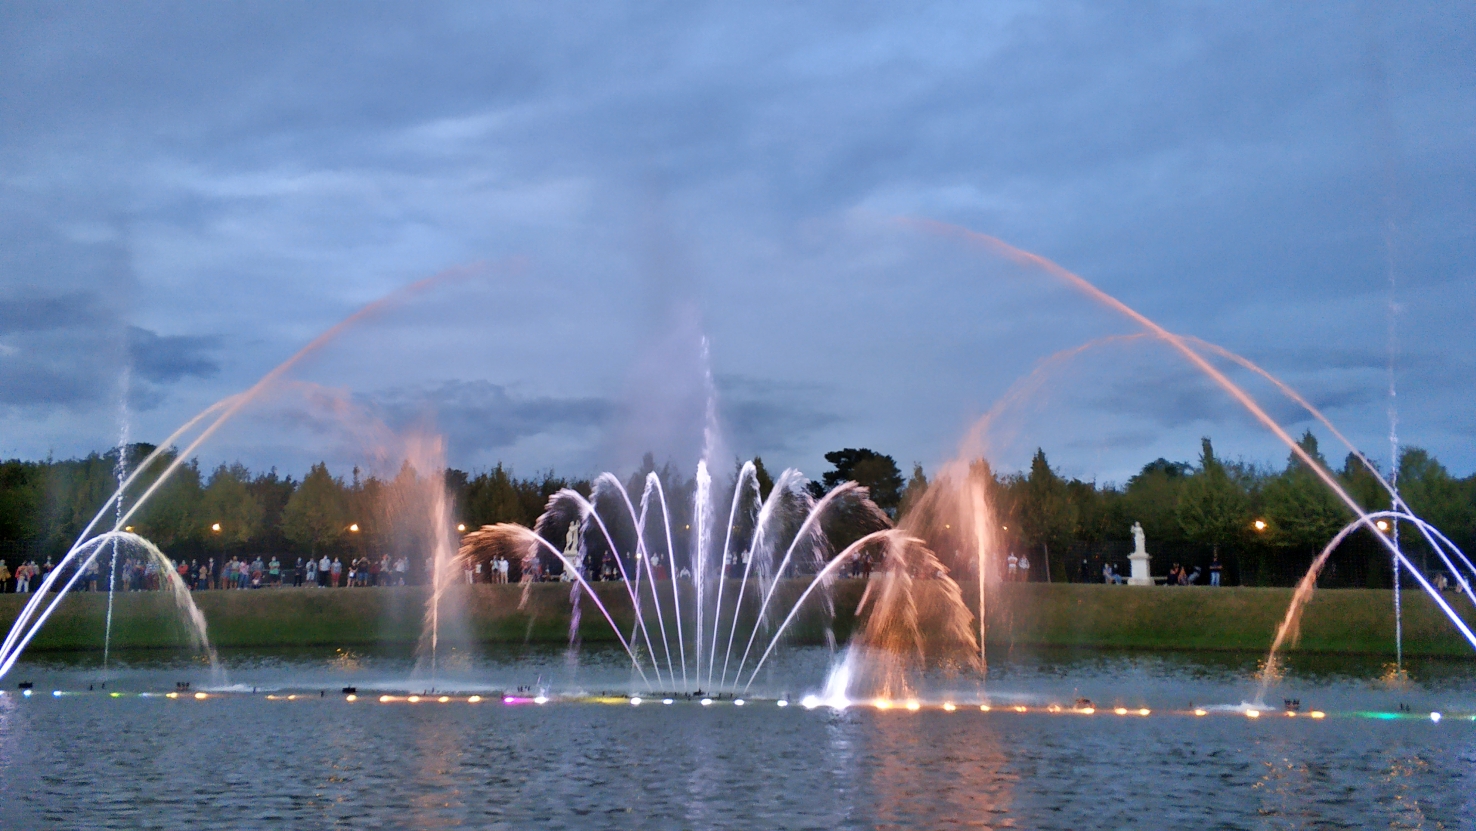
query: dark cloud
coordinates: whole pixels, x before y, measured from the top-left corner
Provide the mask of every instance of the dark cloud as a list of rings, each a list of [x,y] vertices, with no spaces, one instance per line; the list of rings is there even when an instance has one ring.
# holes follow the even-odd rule
[[[965,423],[1039,357],[1126,324],[1034,273],[1004,279],[990,257],[885,224],[898,213],[960,222],[1057,259],[1166,325],[1246,351],[1292,381],[1364,443],[1382,441],[1390,274],[1394,274],[1401,429],[1462,471],[1476,464],[1469,437],[1471,321],[1476,315],[1476,242],[1473,219],[1476,13],[1463,5],[1410,3],[1391,9],[1254,3],[1220,6],[951,3],[918,9],[862,4],[519,6],[454,3],[363,5],[331,2],[297,6],[6,3],[0,16],[0,299],[0,401],[33,412],[95,406],[99,434],[111,433],[111,390],[131,353],[138,406],[155,406],[164,432],[190,414],[174,390],[238,390],[363,302],[452,264],[526,254],[539,279],[495,284],[479,302],[395,310],[393,336],[354,341],[325,383],[382,391],[397,419],[430,410],[467,453],[519,452],[522,467],[636,459],[646,449],[686,461],[705,441],[706,369],[716,370],[728,443],[814,468],[839,432],[907,459],[945,455]],[[1075,401],[1078,431],[1105,412],[1124,443],[1153,429],[1217,425],[1229,450],[1260,435],[1221,395],[1187,374],[1164,374]],[[44,453],[60,427],[19,417],[0,426],[21,447]],[[649,310],[666,303],[696,310],[678,325]],[[1277,418],[1301,425],[1297,411],[1264,395]],[[712,343],[711,368],[694,357],[702,334]],[[792,387],[750,379],[802,379]]]
[[[151,331],[134,326],[127,326],[128,351],[133,371],[142,379],[161,384],[173,383],[188,377],[210,377],[219,373],[220,365],[210,354],[220,348],[220,338],[211,336],[161,336]]]
[[[514,447],[523,440],[546,434],[584,433],[606,426],[615,414],[616,406],[610,401],[597,398],[560,398],[548,396],[519,396],[502,386],[483,381],[447,381],[439,384],[395,387],[360,397],[372,411],[381,415],[387,426],[399,430],[416,427],[432,428],[447,438],[452,460],[497,460],[497,453]]]

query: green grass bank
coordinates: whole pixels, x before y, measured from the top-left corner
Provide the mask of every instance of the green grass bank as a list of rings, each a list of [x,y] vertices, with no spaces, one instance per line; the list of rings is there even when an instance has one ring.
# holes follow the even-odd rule
[[[1070,584],[1003,585],[989,597],[989,642],[994,645],[1163,650],[1266,650],[1290,600],[1290,588],[1132,587]],[[422,631],[425,591],[417,587],[368,589],[277,589],[199,592],[193,596],[208,621],[210,639],[218,647],[356,646],[416,643]],[[561,584],[537,584],[526,595],[521,586],[457,586],[443,602],[443,636],[483,642],[566,642],[570,623],[569,587]],[[1393,602],[1389,590],[1342,589],[1317,591],[1303,616],[1300,641],[1293,652],[1393,655]],[[115,596],[113,648],[175,648],[189,642],[171,595],[150,591]],[[89,650],[102,648],[106,594],[69,595],[32,643],[33,650]],[[1405,655],[1473,658],[1473,651],[1430,599],[1418,592],[1403,594]],[[834,629],[841,640],[849,636],[864,583],[844,580],[836,586]],[[828,618],[813,596],[792,628],[798,641],[822,642]],[[621,585],[600,585],[597,591],[618,624],[628,633],[633,619],[631,604]],[[585,599],[578,632],[584,641],[616,640],[600,612]],[[0,626],[7,630],[28,596],[0,594]],[[777,592],[774,607],[786,611],[807,583],[789,580]],[[1476,611],[1465,599],[1448,592],[1444,598],[1469,622],[1476,622]],[[751,591],[744,615],[751,618],[756,608]],[[674,610],[668,596],[663,609],[669,624]],[[688,591],[681,600],[689,614],[693,597]]]

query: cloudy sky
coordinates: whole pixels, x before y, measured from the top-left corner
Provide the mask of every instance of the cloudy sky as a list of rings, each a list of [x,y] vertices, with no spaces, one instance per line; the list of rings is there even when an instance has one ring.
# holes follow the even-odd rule
[[[825,450],[864,445],[931,468],[950,457],[972,421],[1009,394],[989,447],[999,467],[1019,467],[1039,445],[1066,474],[1120,481],[1154,456],[1191,460],[1205,434],[1227,455],[1280,464],[1286,451],[1168,350],[1145,339],[1103,341],[1067,361],[1050,355],[1135,328],[1042,271],[1021,267],[920,219],[986,233],[1060,263],[1168,327],[1237,350],[1299,388],[1362,447],[1387,457],[1392,354],[1400,439],[1429,448],[1462,476],[1476,465],[1476,9],[1469,4],[1103,3],[811,4],[5,3],[0,17],[0,457],[72,456],[129,438],[156,442],[212,401],[242,389],[362,305],[393,294],[378,312],[343,330],[210,440],[200,458],[300,471],[319,457],[341,470],[384,449],[377,424],[445,435],[450,464],[475,470],[505,460],[519,472],[629,470],[646,450],[687,465],[702,447],[708,398],[715,400],[721,458],[754,454],[819,475]],[[1251,376],[1236,374],[1295,433],[1312,424]]]

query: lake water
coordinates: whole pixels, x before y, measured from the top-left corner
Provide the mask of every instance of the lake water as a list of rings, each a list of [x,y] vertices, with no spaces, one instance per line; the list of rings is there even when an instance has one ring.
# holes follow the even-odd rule
[[[299,652],[223,654],[224,678],[186,656],[126,655],[105,676],[92,658],[31,657],[6,678],[0,713],[0,828],[744,828],[1476,828],[1476,662],[1412,663],[1409,681],[1388,678],[1382,665],[1353,659],[1294,660],[1270,698],[1299,697],[1302,715],[1191,714],[1192,709],[1240,704],[1255,693],[1256,656],[1071,653],[992,655],[985,713],[976,683],[928,678],[921,710],[777,706],[820,686],[830,657],[822,650],[792,651],[747,704],[645,701],[641,706],[562,698],[631,691],[630,673],[612,651],[504,651],[446,658],[433,679],[405,653]],[[546,704],[504,704],[497,692],[546,688],[555,698]],[[1096,714],[1048,713],[1051,704],[1069,708],[1079,696],[1094,700]],[[192,687],[178,698],[163,697],[181,681]],[[29,699],[15,688],[24,679],[36,684]],[[349,702],[340,689],[357,686],[358,700]]]

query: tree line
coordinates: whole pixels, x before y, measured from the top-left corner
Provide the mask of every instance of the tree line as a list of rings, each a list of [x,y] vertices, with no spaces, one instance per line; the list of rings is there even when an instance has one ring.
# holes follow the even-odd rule
[[[1220,458],[1207,437],[1195,462],[1155,459],[1122,485],[1063,478],[1039,449],[1026,471],[997,473],[981,460],[973,466],[988,488],[1003,544],[1045,566],[1032,570],[1043,580],[1099,579],[1104,562],[1124,571],[1133,521],[1144,526],[1155,573],[1165,573],[1172,562],[1204,567],[1217,555],[1226,566],[1227,582],[1254,585],[1291,585],[1352,514],[1294,454],[1282,468]],[[568,487],[588,497],[595,491],[590,480],[562,478],[549,471],[522,478],[501,464],[489,470],[422,472],[405,463],[393,477],[333,476],[323,463],[314,464],[301,479],[233,464],[205,472],[191,459],[180,466],[128,523],[178,560],[263,553],[296,556],[407,551],[425,547],[440,498],[447,521],[468,529],[504,522],[533,526],[553,494]],[[133,471],[155,448],[143,443],[79,459],[0,462],[0,557],[13,567],[24,559],[60,558],[118,485],[120,470]],[[1466,550],[1476,541],[1476,475],[1458,479],[1426,451],[1409,446],[1399,456],[1399,492],[1410,507]],[[932,484],[920,464],[905,479],[893,458],[869,449],[848,448],[825,454],[831,468],[807,486],[815,499],[847,480],[866,486],[873,502],[895,522],[920,503]],[[670,464],[658,467],[650,453],[622,485],[638,505],[648,474],[656,474],[665,493],[677,563],[687,559],[696,482]],[[1388,586],[1392,577],[1387,552],[1362,531],[1351,536],[1335,556],[1323,585]],[[1358,458],[1351,453],[1335,473],[1351,495],[1369,510],[1389,508],[1390,498]],[[834,551],[872,528],[854,527],[843,509],[824,523]],[[596,502],[618,543],[634,534],[623,508]],[[141,494],[177,456],[164,452],[129,490],[128,500]],[[1408,528],[1400,541],[1410,555],[1427,567],[1437,561]],[[715,486],[718,506],[727,507],[739,466]],[[775,485],[772,474],[756,459],[756,484],[765,499]],[[1310,431],[1300,441],[1304,451],[1327,466]],[[939,548],[958,543],[937,538]]]

